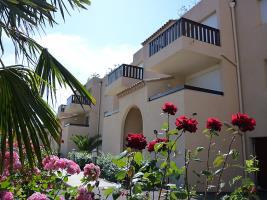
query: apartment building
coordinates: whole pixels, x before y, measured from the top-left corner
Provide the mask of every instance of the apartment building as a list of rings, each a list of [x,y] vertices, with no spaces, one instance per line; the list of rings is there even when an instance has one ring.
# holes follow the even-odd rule
[[[266,60],[267,56],[266,33],[266,0],[240,0],[235,2],[228,0],[203,0],[178,19],[170,20],[157,30],[142,43],[142,48],[134,54],[132,64],[123,64],[101,79],[96,77],[87,82],[86,87],[97,98],[97,104],[90,107],[89,103],[81,97],[79,102],[75,96],[69,97],[67,105],[62,105],[59,109],[58,115],[61,120],[63,128],[62,137],[65,142],[61,145],[63,155],[76,146],[68,139],[74,134],[81,134],[88,135],[98,134],[102,135],[102,151],[117,154],[122,151],[125,146],[125,138],[129,132],[142,133],[151,141],[154,137],[154,130],[160,130],[161,125],[166,119],[161,113],[161,107],[166,101],[170,101],[177,105],[179,115],[195,116],[200,125],[198,133],[184,135],[179,145],[179,153],[183,154],[184,150],[208,145],[207,139],[201,132],[204,128],[207,117],[216,117],[224,121],[230,121],[232,113],[243,111],[257,118],[258,123],[256,132],[248,135],[246,140],[247,154],[257,151],[255,144],[262,148],[264,144],[266,132],[263,128],[267,113],[265,104],[267,99],[267,71]],[[220,150],[226,152],[231,135],[223,132],[216,140],[213,156]],[[237,169],[232,169],[227,172],[224,178],[226,181],[231,177],[242,173]],[[175,160],[179,166],[185,165],[182,156],[177,155]],[[203,167],[201,163],[192,163],[191,170],[198,170]],[[241,139],[237,139],[234,147],[242,153],[241,144]],[[259,16],[246,16],[246,10],[252,8],[251,13],[260,13]],[[190,176],[190,183],[195,184],[197,180],[195,176]],[[174,128],[175,116],[171,120],[172,129]],[[78,103],[83,102],[83,109]],[[203,190],[200,185],[197,190]],[[206,156],[204,151],[202,157]]]
[[[267,132],[266,128],[267,118],[267,0],[237,0],[233,13],[236,17],[236,27],[238,47],[237,50],[240,70],[242,101],[242,110],[246,113],[248,113],[257,119],[257,128],[252,134],[248,134],[246,139],[247,155],[256,154],[259,163],[260,171],[257,176],[257,184],[262,188],[267,189],[267,158],[266,154],[267,138]]]

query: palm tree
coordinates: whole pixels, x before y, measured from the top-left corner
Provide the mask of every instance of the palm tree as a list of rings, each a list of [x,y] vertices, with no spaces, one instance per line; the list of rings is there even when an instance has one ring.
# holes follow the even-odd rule
[[[6,66],[0,58],[0,153],[0,166],[2,171],[4,164],[4,153],[9,150],[11,157],[11,167],[13,160],[13,142],[17,142],[18,150],[22,164],[26,158],[32,168],[36,164],[41,164],[41,156],[40,145],[43,145],[47,153],[51,153],[50,136],[59,144],[61,130],[59,122],[54,112],[47,102],[50,101],[54,104],[58,87],[64,87],[69,86],[75,95],[78,94],[89,100],[94,104],[95,100],[77,79],[61,64],[50,54],[48,50],[36,42],[32,37],[41,30],[48,26],[52,26],[56,25],[55,17],[59,11],[61,17],[65,20],[65,13],[69,13],[69,9],[84,9],[90,4],[90,0],[0,0],[0,49],[2,56],[6,48],[3,42],[7,38],[12,42],[14,49],[16,61],[23,58],[24,62],[10,66]]]
[[[79,135],[74,135],[71,139],[76,145],[78,149],[78,150],[83,151],[91,152],[99,147],[102,143],[102,141],[101,136],[97,135],[91,137]]]

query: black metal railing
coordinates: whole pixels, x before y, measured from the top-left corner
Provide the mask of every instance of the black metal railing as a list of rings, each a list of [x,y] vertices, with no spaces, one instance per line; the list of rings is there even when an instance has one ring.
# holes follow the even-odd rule
[[[182,36],[190,37],[191,38],[204,42],[218,46],[220,46],[220,33],[219,29],[214,28],[194,21],[185,18],[181,18],[178,20],[166,30],[161,34],[150,42],[149,45],[149,56],[153,55],[171,43],[178,38]]]
[[[117,68],[109,74],[108,75],[108,85],[109,85],[116,80],[121,77],[125,77],[137,79],[142,80],[143,78],[143,68],[131,65],[123,64]]]
[[[65,127],[68,126],[76,126],[85,127],[89,127],[89,124],[85,124],[73,123],[69,123],[64,125]]]
[[[63,105],[63,104],[59,106],[58,109],[58,113],[61,112],[65,112],[66,105]]]
[[[91,101],[90,101],[84,97],[79,95],[75,96],[76,95],[71,95],[67,100],[67,105],[70,105],[71,103],[76,104],[91,105]]]

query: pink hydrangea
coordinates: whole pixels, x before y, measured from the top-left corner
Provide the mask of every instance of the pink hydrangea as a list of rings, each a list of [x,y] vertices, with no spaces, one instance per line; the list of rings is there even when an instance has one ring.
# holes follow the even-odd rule
[[[89,179],[92,180],[97,180],[99,178],[100,174],[100,170],[99,166],[95,165],[92,163],[88,164],[86,164],[84,168],[84,176]]]
[[[59,160],[55,161],[55,166],[56,170],[61,169],[65,169],[67,165],[68,161],[67,159],[61,158],[62,159],[57,159]]]
[[[11,168],[10,163],[11,156],[9,151],[5,152],[4,162],[5,164],[3,171],[2,175],[1,173],[0,176],[0,181],[2,181],[6,179],[10,174],[10,172],[9,172]],[[21,163],[19,159],[19,157],[17,153],[17,152],[14,151],[13,154],[13,170],[16,171],[20,169],[21,167]]]
[[[60,159],[56,156],[53,155],[49,156],[48,156],[43,159],[42,163],[45,170],[56,170],[56,168],[55,163]]]
[[[73,161],[72,160],[68,160],[67,163],[66,169],[67,173],[72,175],[76,173],[78,174],[82,171],[81,170],[78,164],[77,164]]]
[[[84,187],[79,187],[78,190],[78,197],[77,195],[76,200],[94,200],[94,193],[90,192]]]
[[[27,200],[48,200],[47,196],[44,194],[39,193],[41,192],[37,192],[33,194],[29,197],[28,198]]]
[[[1,192],[0,195],[0,199],[3,200],[13,200],[14,198],[13,194],[12,193],[8,191],[3,191],[5,192]]]
[[[79,174],[81,170],[80,169],[79,165],[74,162],[74,161],[63,158],[60,158],[60,159],[56,156],[49,156],[45,158],[44,158],[42,162],[43,165],[45,170],[66,170],[68,174],[70,174],[72,175],[76,173]]]
[[[41,172],[39,168],[35,167],[33,169],[33,173],[37,175],[39,175]]]

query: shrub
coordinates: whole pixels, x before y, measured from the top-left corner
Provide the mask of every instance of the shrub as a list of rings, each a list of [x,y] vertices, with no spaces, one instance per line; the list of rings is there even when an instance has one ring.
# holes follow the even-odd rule
[[[83,151],[73,151],[68,153],[68,159],[70,159],[77,163],[80,167],[80,168],[84,168],[85,165],[89,163],[93,162],[93,159],[91,154],[87,152]]]
[[[101,175],[100,177],[112,182],[117,182],[116,177],[116,175],[119,171],[119,169],[112,161],[114,157],[110,154],[100,154],[102,155],[97,158],[97,162],[96,164],[100,167],[101,171]]]
[[[119,168],[112,161],[114,157],[110,154],[107,154],[101,153],[101,155],[97,157],[96,164],[100,167],[101,171],[101,175],[100,177],[104,179],[112,182],[116,182],[116,175],[119,171]],[[84,168],[85,165],[89,163],[95,162],[91,154],[87,152],[81,151],[73,151],[68,154],[68,158],[72,160],[77,163],[80,167],[80,168]]]

